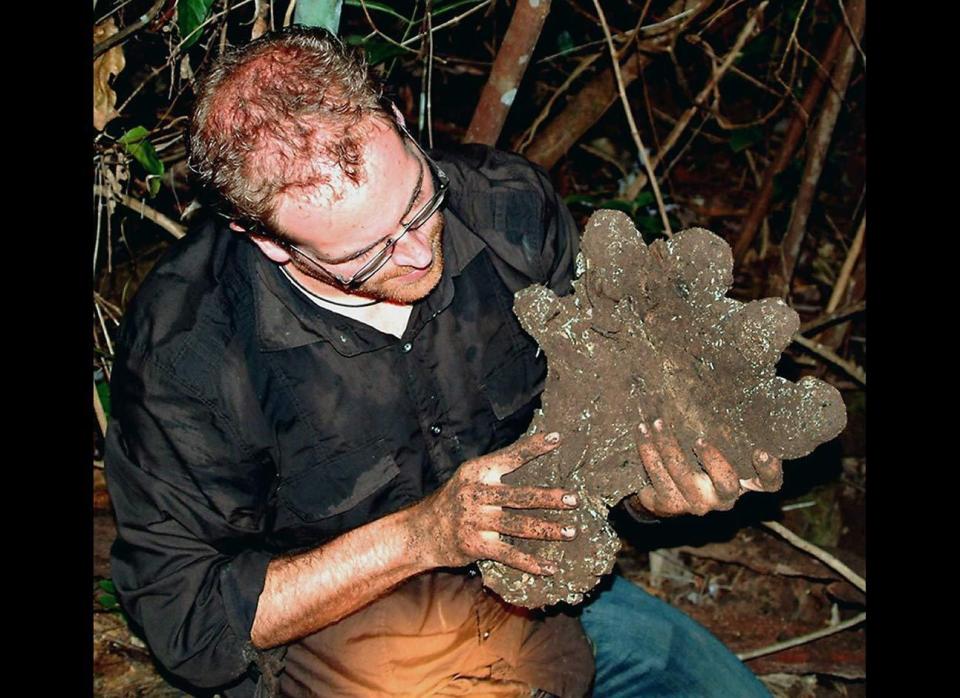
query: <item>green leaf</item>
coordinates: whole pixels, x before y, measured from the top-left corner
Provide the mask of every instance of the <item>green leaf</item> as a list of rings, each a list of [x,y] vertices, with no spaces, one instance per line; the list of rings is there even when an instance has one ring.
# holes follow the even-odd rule
[[[154,147],[147,138],[148,132],[144,126],[137,126],[124,134],[118,141],[125,146],[127,151],[148,173],[147,182],[151,195],[155,196],[159,191],[161,184],[160,176],[164,173],[165,169],[156,152]]]
[[[96,383],[96,389],[106,417],[109,419],[111,406],[109,384],[105,381],[100,381]]]
[[[378,2],[372,2],[368,0],[363,0],[368,10],[384,13],[395,17],[407,24],[408,18],[397,12],[388,5]],[[352,7],[361,8],[362,12],[362,6],[360,0],[346,0],[345,4]],[[435,10],[434,14],[437,14]],[[299,0],[298,7],[299,9]]]
[[[633,205],[638,208],[642,206],[646,206],[654,202],[655,200],[654,194],[651,191],[647,190],[639,193],[633,202]]]
[[[213,0],[177,0],[178,25],[183,43],[183,49],[187,49],[199,39],[202,33],[199,29],[208,16]]]
[[[153,146],[147,139],[148,131],[143,125],[127,131],[118,141],[125,146],[127,151],[140,163],[149,174],[160,175],[164,172],[164,165],[159,159]]]
[[[101,606],[106,609],[111,610],[119,608],[119,604],[117,598],[111,594],[103,594],[98,597],[98,601]]]
[[[583,205],[590,206],[595,208],[599,206],[601,199],[590,194],[575,194],[564,197],[564,202],[567,206],[578,205]]]
[[[98,582],[98,587],[103,591],[110,595],[116,595],[116,589],[114,584],[111,579],[103,579]]]
[[[732,131],[729,143],[731,149],[735,152],[740,152],[748,148],[762,139],[763,135],[762,130],[755,126]]]
[[[298,0],[294,12],[293,23],[302,25],[323,28],[336,35],[339,29],[342,0]],[[372,4],[367,2],[368,8]]]
[[[568,52],[574,48],[574,44],[570,31],[564,30],[557,35],[556,45],[559,52]]]

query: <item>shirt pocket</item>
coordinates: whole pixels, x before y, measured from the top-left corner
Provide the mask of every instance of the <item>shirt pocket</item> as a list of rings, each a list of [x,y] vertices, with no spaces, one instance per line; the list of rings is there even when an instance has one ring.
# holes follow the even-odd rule
[[[314,522],[346,512],[382,488],[399,475],[401,471],[392,453],[386,450],[386,441],[380,438],[330,460],[325,461],[296,474],[282,482],[277,493],[281,502],[301,519],[307,522]]]
[[[543,388],[546,368],[542,361],[537,361],[534,350],[527,352],[515,351],[493,367],[481,381],[480,388],[490,404],[493,412],[498,420],[505,420],[525,406],[538,399]]]

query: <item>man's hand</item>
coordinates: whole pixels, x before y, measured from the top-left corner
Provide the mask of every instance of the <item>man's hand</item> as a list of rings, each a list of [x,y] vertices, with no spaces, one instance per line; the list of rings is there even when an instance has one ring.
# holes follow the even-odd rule
[[[652,431],[644,422],[639,425],[639,453],[652,484],[629,499],[629,506],[641,513],[645,511],[659,517],[666,517],[689,513],[703,515],[710,511],[731,509],[739,496],[747,490],[772,492],[780,488],[783,480],[782,462],[759,449],[753,453],[753,465],[758,476],[740,480],[732,466],[715,447],[701,439],[696,442],[695,451],[703,468],[689,461],[681,449],[677,440],[666,428],[662,419],[655,419]]]
[[[578,504],[576,494],[559,488],[546,488],[501,484],[501,477],[555,448],[559,442],[559,433],[537,434],[522,438],[512,445],[490,454],[464,462],[448,482],[417,506],[418,540],[415,544],[423,544],[423,554],[437,566],[460,566],[482,559],[494,560],[523,571],[543,575],[552,574],[555,570],[549,562],[523,552],[501,540],[501,534],[522,538],[542,540],[571,540],[577,535],[576,528],[513,511],[519,509],[574,509]]]

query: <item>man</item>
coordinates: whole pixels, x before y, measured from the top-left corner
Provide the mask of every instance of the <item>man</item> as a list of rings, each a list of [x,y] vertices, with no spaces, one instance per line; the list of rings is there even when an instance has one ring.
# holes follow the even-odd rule
[[[207,224],[173,247],[144,283],[126,316],[113,374],[114,418],[107,436],[107,474],[120,532],[113,553],[113,576],[125,607],[162,663],[186,682],[232,695],[489,695],[585,695],[595,677],[595,695],[673,694],[765,695],[760,683],[702,627],[620,579],[585,607],[579,620],[579,610],[541,613],[510,607],[482,588],[471,562],[491,558],[533,574],[551,574],[550,563],[516,549],[500,536],[562,541],[577,536],[575,528],[538,518],[536,509],[575,509],[577,494],[557,488],[510,487],[500,477],[556,447],[562,434],[522,436],[542,391],[546,363],[511,313],[512,293],[534,282],[569,293],[577,241],[575,225],[543,173],[518,157],[478,147],[433,161],[406,131],[398,111],[382,101],[364,66],[324,31],[295,28],[271,35],[226,55],[200,84],[191,130],[192,166],[224,199],[229,225]],[[780,463],[759,460],[756,480],[738,482],[721,454],[704,445],[703,468],[685,461],[666,425],[655,420],[641,454],[654,485],[633,507],[664,515],[730,507],[742,490],[779,487]]]

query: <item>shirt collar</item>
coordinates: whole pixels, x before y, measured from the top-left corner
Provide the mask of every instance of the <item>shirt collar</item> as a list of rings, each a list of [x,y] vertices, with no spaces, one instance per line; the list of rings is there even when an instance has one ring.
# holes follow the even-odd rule
[[[348,357],[382,348],[401,340],[369,328],[357,328],[361,323],[321,308],[304,297],[283,275],[276,264],[269,260],[252,244],[240,245],[247,278],[254,279],[253,288],[259,344],[262,351],[276,351],[296,348],[325,340],[340,354]],[[455,206],[449,206],[444,210],[445,222],[443,235],[444,269],[439,285],[424,299],[414,304],[414,311],[404,337],[415,335],[450,304],[454,295],[454,280],[486,245],[463,219]]]

